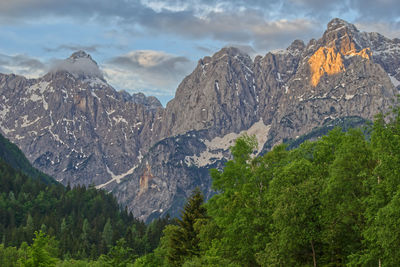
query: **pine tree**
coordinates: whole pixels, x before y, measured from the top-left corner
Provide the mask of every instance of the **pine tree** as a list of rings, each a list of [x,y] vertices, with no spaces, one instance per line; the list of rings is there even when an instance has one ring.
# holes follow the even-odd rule
[[[113,231],[110,219],[109,217],[105,225],[103,230],[102,237],[104,241],[107,246],[111,246],[112,245]]]
[[[194,226],[197,220],[206,218],[206,210],[203,205],[204,199],[202,192],[197,188],[196,188],[187,202],[181,215],[181,219],[177,219],[177,226],[173,226],[167,227],[164,233],[166,237],[168,245],[167,250],[167,257],[170,264],[174,266],[180,266],[185,260],[195,256],[199,256],[200,252],[199,244],[198,231]]]
[[[83,222],[82,229],[82,233],[80,237],[81,242],[82,256],[83,254],[86,258],[88,251],[89,253],[89,236],[90,226],[88,220],[85,218]]]
[[[34,230],[34,224],[32,216],[29,214],[28,214],[26,222],[25,232],[26,234],[26,239],[29,240],[32,238]]]

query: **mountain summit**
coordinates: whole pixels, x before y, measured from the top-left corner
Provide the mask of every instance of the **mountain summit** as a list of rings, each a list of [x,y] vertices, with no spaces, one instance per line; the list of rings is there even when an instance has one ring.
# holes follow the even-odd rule
[[[87,58],[91,60],[92,61],[97,64],[92,58],[91,56],[84,51],[83,50],[79,50],[79,51],[74,52],[69,58],[73,60],[75,60],[83,58]]]
[[[199,186],[208,198],[212,193],[208,169],[221,168],[229,156],[229,148],[237,137],[244,132],[255,135],[259,144],[257,153],[262,153],[285,140],[292,140],[310,133],[318,133],[341,122],[346,122],[353,125],[373,118],[379,112],[389,110],[400,88],[400,42],[396,39],[392,40],[377,33],[360,32],[354,25],[339,19],[334,19],[329,23],[323,36],[306,44],[297,39],[286,49],[272,51],[263,56],[257,56],[254,60],[236,48],[224,48],[213,55],[200,59],[194,71],[183,80],[177,89],[175,97],[164,109],[155,98],[118,92],[106,83],[95,61],[83,51],[78,51],[55,66],[55,71],[36,80],[29,80],[20,76],[0,74],[0,129],[5,136],[18,145],[35,167],[55,177],[64,184],[94,184],[98,187],[112,191],[122,205],[126,205],[135,216],[147,220],[169,213],[175,216],[193,189]]]
[[[52,73],[63,72],[67,72],[71,74],[77,78],[98,78],[103,80],[103,73],[99,68],[97,63],[93,60],[91,56],[84,51],[80,50],[80,51],[75,52],[68,58],[64,60],[58,61],[52,66],[51,71]]]

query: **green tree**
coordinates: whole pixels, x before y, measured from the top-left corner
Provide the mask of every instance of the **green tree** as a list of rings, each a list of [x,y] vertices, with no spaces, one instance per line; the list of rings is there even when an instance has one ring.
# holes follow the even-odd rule
[[[350,130],[343,138],[335,153],[335,159],[330,166],[329,171],[329,177],[321,196],[322,208],[322,219],[323,226],[322,239],[326,245],[324,253],[327,261],[337,265],[344,265],[348,263],[348,256],[362,248],[362,230],[365,225],[364,213],[365,209],[364,201],[368,193],[365,184],[370,176],[374,167],[374,163],[371,150],[367,143],[363,134],[360,130]]]
[[[181,219],[177,219],[177,226],[168,226],[164,232],[165,237],[168,241],[167,252],[167,258],[171,265],[176,266],[181,266],[186,259],[200,255],[199,239],[198,235],[199,233],[195,227],[195,221],[206,218],[206,210],[203,205],[204,199],[202,192],[197,187],[192,193],[192,194],[185,205],[181,215]]]
[[[107,255],[106,260],[107,263],[114,267],[124,267],[128,265],[129,264],[133,264],[137,256],[132,253],[132,249],[128,247],[127,246],[126,241],[122,238],[117,241],[115,246],[112,247]]]
[[[89,239],[90,225],[87,219],[85,218],[82,225],[82,232],[80,237],[82,253],[85,257],[88,255],[89,251],[90,247],[89,249],[90,240]]]
[[[399,226],[400,218],[400,189],[398,191],[391,201],[384,207],[379,210],[376,216],[374,223],[374,228],[376,231],[374,234],[376,238],[376,246],[379,248],[378,253],[367,255],[371,257],[369,263],[374,263],[379,265],[379,260],[383,266],[397,266],[400,261],[400,254],[399,250],[400,244],[400,234],[398,230]]]
[[[4,244],[0,244],[0,260],[1,266],[6,267],[12,267],[17,266],[17,262],[19,257],[19,254],[17,248],[13,247],[5,247]]]
[[[270,233],[272,239],[267,245],[265,252],[259,260],[259,263],[264,266],[276,265],[287,266],[295,266],[310,265],[317,266],[317,255],[316,251],[318,248],[320,223],[319,219],[320,211],[319,197],[321,190],[321,180],[315,176],[313,163],[303,158],[301,158],[293,161],[284,167],[270,184],[270,200],[271,206],[275,208],[272,215],[273,221],[273,226]],[[298,149],[301,150],[303,146]]]
[[[65,218],[63,218],[60,227],[60,247],[61,251],[66,252],[68,249],[68,232],[67,223]]]
[[[113,231],[110,218],[109,217],[105,225],[104,226],[103,230],[102,235],[103,240],[107,246],[111,246],[112,244],[113,235]]]
[[[211,170],[211,174],[213,181],[213,188],[220,193],[213,196],[209,201],[207,205],[207,209],[211,218],[213,227],[208,227],[212,232],[217,231],[216,236],[210,243],[210,247],[206,253],[206,257],[212,257],[219,260],[222,259],[227,260],[233,264],[238,264],[244,266],[257,266],[255,255],[264,249],[268,234],[270,209],[266,200],[265,194],[274,169],[285,156],[286,152],[283,146],[278,147],[274,151],[268,158],[252,159],[252,155],[257,146],[256,138],[245,135],[236,140],[235,145],[231,148],[233,159],[227,162],[223,171]]]
[[[28,214],[26,222],[25,231],[27,240],[28,240],[32,239],[34,231],[34,224],[32,216],[29,214]]]
[[[58,260],[56,257],[58,253],[57,243],[54,238],[48,237],[44,233],[40,231],[41,232],[35,232],[35,237],[34,237],[32,246],[28,248],[28,256],[27,261],[23,262],[24,266],[35,267],[40,267],[55,266]]]
[[[396,239],[400,238],[398,231],[398,226],[399,216],[398,212],[399,196],[398,189],[400,185],[400,109],[396,108],[390,120],[379,114],[374,122],[371,138],[371,144],[375,166],[373,173],[367,183],[369,193],[365,201],[366,210],[365,214],[366,220],[366,226],[363,230],[364,246],[362,251],[353,255],[352,260],[353,265],[394,266],[399,262],[398,252],[393,250],[398,246]]]

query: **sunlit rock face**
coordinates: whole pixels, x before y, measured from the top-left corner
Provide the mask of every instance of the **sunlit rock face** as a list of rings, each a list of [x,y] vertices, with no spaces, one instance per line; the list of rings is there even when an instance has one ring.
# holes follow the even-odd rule
[[[400,87],[400,39],[391,40],[377,33],[360,32],[355,26],[339,19],[334,19],[329,23],[323,36],[306,44],[297,39],[286,49],[273,51],[253,59],[237,48],[226,47],[211,56],[200,59],[195,70],[181,82],[174,97],[164,109],[157,99],[139,94],[131,95],[125,92],[118,92],[107,84],[96,62],[86,52],[78,51],[65,60],[55,64],[49,73],[38,79],[29,79],[13,75],[0,75],[0,131],[20,147],[34,166],[51,175],[63,183],[94,185],[112,192],[121,204],[126,206],[137,217],[147,220],[167,214],[177,215],[185,200],[196,186],[200,187],[208,199],[212,194],[209,168],[222,168],[225,161],[230,158],[229,149],[237,137],[246,132],[256,136],[259,146],[255,154],[262,153],[282,141],[304,135],[314,129],[350,117],[372,119],[379,111],[387,111],[392,104]]]
[[[331,75],[337,74],[346,70],[345,69],[343,62],[341,53],[337,52],[335,48],[321,47],[312,55],[308,61],[311,71],[311,79],[310,81],[312,86],[317,86],[321,78],[324,74]]]

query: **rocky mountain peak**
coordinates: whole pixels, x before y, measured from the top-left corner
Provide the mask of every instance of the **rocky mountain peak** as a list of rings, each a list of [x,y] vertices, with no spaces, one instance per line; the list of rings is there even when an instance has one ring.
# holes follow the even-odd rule
[[[334,47],[338,49],[343,54],[350,52],[354,52],[358,51],[362,49],[359,39],[359,31],[354,25],[347,22],[341,19],[336,18],[328,23],[327,28],[322,38],[322,45],[329,47]]]
[[[324,74],[331,75],[337,74],[344,71],[345,69],[342,58],[341,54],[336,52],[334,48],[321,47],[309,58],[308,62],[310,66],[311,74],[311,85],[315,87],[319,84],[320,79]]]
[[[198,65],[194,71],[183,80],[176,92],[175,98],[168,103],[166,109],[166,114],[164,119],[163,136],[181,134],[189,130],[212,129],[212,135],[234,131],[239,131],[243,128],[250,126],[255,118],[255,109],[257,105],[255,97],[255,81],[252,68],[253,62],[249,55],[234,47],[226,47],[218,51],[211,57],[206,57],[200,60]]]
[[[131,97],[131,99],[134,103],[143,105],[144,106],[150,108],[148,109],[153,109],[162,108],[162,104],[160,102],[156,97],[152,96],[147,96],[140,92],[139,93],[135,93],[131,95],[128,93]]]
[[[241,55],[245,54],[243,51],[236,47],[229,46],[222,48],[222,49],[214,54],[213,57],[217,57],[225,54],[233,56],[237,55]]]
[[[304,51],[305,47],[305,43],[301,40],[294,40],[287,49],[290,53],[294,55],[298,55]]]
[[[358,29],[352,24],[342,19],[338,18],[333,18],[327,25],[327,31],[336,31],[340,29],[346,28],[353,32],[358,32]]]
[[[212,60],[220,60],[226,58],[224,57],[231,58],[237,58],[243,61],[243,60],[247,62],[250,60],[251,62],[251,60],[250,56],[240,49],[235,47],[224,47],[219,51],[215,53],[212,57]]]
[[[77,51],[71,54],[71,56],[69,58],[75,61],[75,60],[83,58],[86,58],[91,60],[97,64],[92,58],[90,54],[88,54],[84,51],[82,50],[78,50],[80,51]]]
[[[89,54],[81,50],[76,52],[75,52],[67,59],[55,62],[50,71],[50,73],[67,72],[71,74],[76,78],[99,78],[103,80],[103,74],[98,65],[92,58]]]

